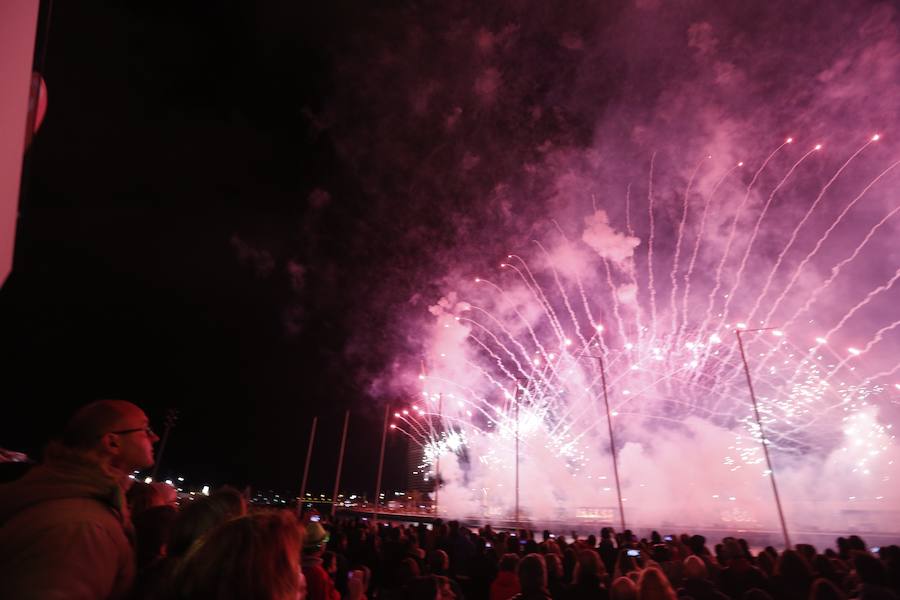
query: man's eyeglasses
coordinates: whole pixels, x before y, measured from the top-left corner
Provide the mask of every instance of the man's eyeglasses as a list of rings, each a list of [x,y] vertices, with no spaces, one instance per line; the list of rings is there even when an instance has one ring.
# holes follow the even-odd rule
[[[147,425],[147,427],[128,429],[124,430],[112,431],[110,433],[121,435],[125,435],[138,432],[144,432],[148,437],[152,437],[156,434],[151,427]]]

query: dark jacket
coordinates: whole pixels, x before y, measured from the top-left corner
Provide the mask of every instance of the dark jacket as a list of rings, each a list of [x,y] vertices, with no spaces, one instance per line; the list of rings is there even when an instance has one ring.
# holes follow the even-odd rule
[[[77,598],[86,600],[120,598],[129,592],[134,576],[134,555],[132,547],[132,531],[122,484],[98,465],[60,446],[50,446],[47,462],[32,469],[22,479],[0,486],[0,598],[33,599]]]

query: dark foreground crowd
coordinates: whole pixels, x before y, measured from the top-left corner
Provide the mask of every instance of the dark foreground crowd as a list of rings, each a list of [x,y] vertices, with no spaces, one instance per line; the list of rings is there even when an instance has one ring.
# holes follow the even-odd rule
[[[152,465],[155,437],[142,410],[124,401],[101,401],[84,407],[72,418],[61,440],[50,445],[43,462],[12,482],[0,485],[0,599],[87,599],[128,598],[151,600],[210,599],[332,600],[640,600],[673,599],[713,600],[900,599],[900,546],[883,547],[873,555],[859,537],[837,538],[837,548],[820,551],[804,543],[779,553],[770,547],[754,554],[744,540],[729,537],[711,547],[701,535],[660,536],[656,531],[645,539],[604,527],[599,538],[556,537],[549,532],[476,530],[438,520],[432,526],[379,523],[360,517],[332,521],[313,512],[298,519],[290,510],[252,509],[236,490],[223,489],[178,505],[172,487],[134,482],[127,474]]]

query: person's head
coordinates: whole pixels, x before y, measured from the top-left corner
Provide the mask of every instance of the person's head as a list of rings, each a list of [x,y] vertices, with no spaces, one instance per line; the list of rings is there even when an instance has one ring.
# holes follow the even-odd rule
[[[547,586],[547,571],[544,558],[539,554],[533,553],[527,555],[519,562],[517,571],[520,587],[523,593],[532,593],[546,590]]]
[[[513,553],[507,553],[502,556],[499,562],[499,570],[502,571],[512,572],[516,572],[519,560],[518,555]]]
[[[818,578],[813,584],[810,593],[809,600],[846,600],[847,596],[832,582],[823,578]]]
[[[776,560],[770,553],[763,551],[758,554],[756,562],[759,568],[768,576],[772,576],[774,573],[774,568]]]
[[[655,567],[648,567],[641,572],[638,582],[638,600],[677,600],[676,594],[662,571]]]
[[[683,562],[683,571],[685,579],[691,579],[698,580],[707,579],[708,575],[706,566],[702,559],[695,555],[689,555]]]
[[[864,541],[860,536],[856,535],[851,535],[848,539],[847,543],[850,550],[853,551],[853,550],[865,552],[867,547]]]
[[[265,598],[275,600],[301,600],[306,592],[299,564],[302,541],[301,531],[293,515],[286,511],[268,511],[256,513],[228,521],[212,531],[195,546],[187,557],[176,586],[179,596],[198,600],[213,599],[225,600],[249,598]]]
[[[717,557],[721,563],[731,564],[742,563],[746,560],[746,557],[743,549],[736,539],[730,537],[723,540],[721,551],[719,551],[719,547],[717,545]]]
[[[545,562],[549,579],[556,580],[561,580],[564,576],[564,570],[560,556],[560,555],[549,551],[548,553],[544,554]]]
[[[810,544],[800,543],[795,545],[796,551],[802,555],[810,565],[813,561],[817,553],[814,546]]]
[[[605,568],[597,552],[593,550],[583,550],[577,554],[577,562],[574,570],[573,577],[575,583],[579,583],[597,579],[606,575]]]
[[[122,400],[99,400],[81,407],[69,420],[63,432],[62,442],[65,447],[94,454],[104,463],[123,473],[148,468],[154,464],[153,444],[160,439],[149,426],[149,421],[145,413],[133,403]]]
[[[132,517],[135,517],[145,511],[155,507],[159,507],[166,504],[165,499],[158,488],[140,481],[135,481],[130,487],[126,494],[127,501]]]
[[[445,551],[438,549],[439,550],[434,550],[428,554],[428,565],[431,572],[439,574],[445,572],[449,567],[449,556]]]
[[[791,549],[786,549],[775,564],[775,574],[782,577],[787,581],[797,582],[798,583],[811,580],[812,576],[812,569],[800,553]]]
[[[881,585],[885,585],[886,579],[886,575],[883,563],[877,558],[867,552],[855,550],[851,553],[852,563],[861,581],[866,584]]]
[[[303,548],[304,555],[316,556],[320,556],[323,552],[329,540],[329,534],[319,522],[311,521],[306,524],[305,531],[305,542]]]
[[[619,577],[611,584],[609,594],[610,600],[637,600],[637,587],[634,581],[628,577]]]
[[[831,559],[821,554],[817,554],[810,563],[814,573],[818,577],[828,579],[832,581],[841,581],[834,566]]]
[[[167,505],[177,508],[178,504],[178,491],[173,485],[163,482],[153,482],[149,485],[157,492],[157,496],[162,505]]]
[[[178,514],[172,526],[169,543],[168,550],[170,556],[182,556],[187,553],[191,546],[200,539],[202,535],[219,525],[233,518],[243,516],[243,512],[237,510],[228,502],[222,502],[215,494],[212,496],[199,498],[185,505]]]
[[[708,554],[708,550],[707,550],[705,545],[706,541],[705,537],[701,535],[692,535],[688,540],[686,544],[689,548],[694,554],[701,555]]]
[[[398,572],[398,578],[401,584],[405,585],[414,578],[419,577],[421,574],[418,562],[414,558],[407,557],[400,561]]]
[[[237,490],[229,486],[224,486],[217,489],[209,495],[208,499],[210,503],[214,505],[219,512],[230,517],[244,516],[247,512],[247,502],[245,497]]]
[[[659,543],[661,544],[654,544],[651,551],[651,556],[654,561],[661,564],[672,560],[672,553],[668,545]]]

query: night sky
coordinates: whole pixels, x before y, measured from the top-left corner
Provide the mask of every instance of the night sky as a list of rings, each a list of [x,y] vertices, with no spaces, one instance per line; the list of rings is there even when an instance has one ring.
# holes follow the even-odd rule
[[[320,418],[310,489],[330,490],[344,409],[353,409],[344,480],[347,488],[373,490],[383,406],[409,403],[426,350],[430,308],[460,281],[495,268],[508,252],[575,226],[598,203],[620,224],[626,183],[644,197],[651,155],[658,151],[659,253],[672,253],[679,195],[697,158],[714,152],[716,169],[745,159],[756,165],[789,134],[840,148],[799,177],[802,183],[827,179],[850,149],[896,122],[896,98],[900,90],[899,18],[891,4],[867,1],[774,3],[627,1],[455,3],[357,2],[307,3],[268,1],[183,2],[173,6],[103,2],[55,2],[42,70],[49,96],[46,118],[27,155],[14,269],[0,293],[1,446],[35,455],[76,406],[94,398],[129,398],[144,407],[159,430],[168,407],[181,410],[164,465],[196,480],[298,490],[312,416]],[[385,488],[404,484],[406,441],[390,437]],[[844,192],[878,172],[897,147],[881,144],[856,169]],[[882,262],[867,262],[859,277],[878,283],[897,261],[897,246],[879,239]],[[782,232],[763,231],[760,255],[773,258],[768,242]],[[864,210],[876,215],[893,200],[880,197]],[[712,167],[697,189],[712,187]],[[786,203],[786,223],[801,210]],[[760,185],[775,185],[775,175],[766,173]],[[878,313],[867,324],[891,321]]]
[[[252,10],[243,3],[222,3],[218,10],[189,4],[173,8],[54,3],[44,70],[52,107],[29,154],[14,270],[2,293],[3,398],[2,446],[35,454],[77,405],[96,397],[126,397],[144,406],[159,431],[167,407],[181,409],[164,462],[197,480],[298,488],[311,417],[321,416],[311,484],[330,489],[344,408],[353,407],[345,480],[351,486],[374,488],[372,449],[379,444],[381,411],[364,392],[364,382],[346,374],[380,367],[386,358],[376,345],[348,356],[346,348],[365,283],[358,274],[390,253],[376,232],[361,232],[367,203],[352,175],[335,158],[331,142],[305,118],[332,95],[330,39],[345,8],[335,6],[295,12],[271,3]],[[342,199],[317,215],[317,190],[327,188]],[[295,22],[291,29],[279,29],[283,18]]]

